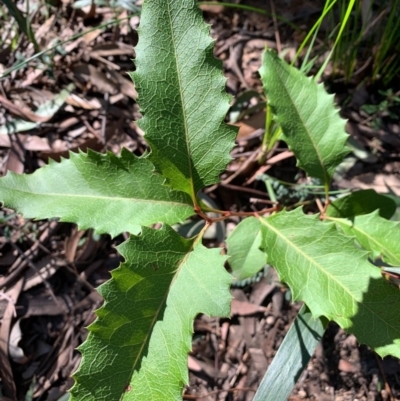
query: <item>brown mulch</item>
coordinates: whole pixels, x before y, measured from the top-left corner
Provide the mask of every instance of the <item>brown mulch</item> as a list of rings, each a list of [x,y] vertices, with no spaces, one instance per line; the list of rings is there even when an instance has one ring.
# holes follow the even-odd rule
[[[139,156],[148,148],[142,133],[135,122],[140,116],[136,102],[136,91],[126,72],[132,70],[139,18],[119,9],[117,13],[120,23],[91,31],[71,41],[60,43],[76,34],[98,26],[115,17],[115,10],[105,7],[76,10],[65,0],[52,6],[50,17],[35,11],[32,20],[33,30],[42,49],[56,47],[45,56],[34,60],[0,80],[0,129],[8,128],[7,134],[0,134],[0,167],[2,176],[8,171],[31,173],[52,158],[57,160],[78,149],[110,150],[118,154],[124,146]],[[55,221],[39,222],[26,220],[7,209],[2,209],[0,231],[0,378],[1,400],[23,400],[29,393],[34,401],[58,401],[72,385],[71,373],[79,366],[80,355],[76,348],[87,338],[85,327],[95,319],[94,311],[103,303],[95,288],[108,279],[121,260],[114,247],[127,239],[123,234],[114,239],[87,231],[78,231],[74,225]],[[264,46],[279,50],[286,49],[288,58],[293,57],[300,42],[320,11],[320,3],[307,1],[267,2],[253,0],[245,3],[270,10],[270,4],[275,4],[276,12],[302,27],[303,32],[295,32],[282,23],[263,15],[220,7],[206,7],[204,13],[216,41],[215,54],[223,61],[228,91],[236,98],[252,89],[255,93],[243,107],[254,110],[238,122],[240,130],[232,161],[221,178],[221,184],[206,189],[205,193],[224,210],[258,210],[270,203],[264,184],[255,178],[262,172],[289,182],[299,182],[304,179],[289,151],[281,144],[270,153],[267,163],[259,165],[256,156],[262,139],[265,111],[256,105],[261,102],[258,70]],[[190,383],[183,398],[189,400],[221,400],[250,401],[300,307],[292,303],[289,290],[279,282],[271,269],[259,282],[232,288],[234,299],[231,319],[213,319],[202,315],[196,320],[192,351],[189,357]],[[381,359],[332,323],[293,391],[290,400],[363,400],[400,400],[400,362],[393,358]],[[400,139],[397,121],[383,112],[372,116],[360,111],[361,104],[378,102],[377,88],[352,83],[345,86],[339,81],[325,77],[340,104],[347,103],[342,114],[349,119],[348,130],[359,149],[334,184],[339,188],[372,188],[380,192],[391,192],[400,196]],[[34,55],[34,48],[22,35],[15,47],[0,28],[0,72],[6,71],[20,60]],[[38,113],[38,108],[49,103],[71,84],[73,88],[60,109]],[[207,239],[209,246],[224,246],[216,232]],[[223,228],[229,232],[240,221],[232,217]],[[0,20],[0,25],[11,31],[15,29],[7,19]],[[379,128],[373,124],[379,118]]]

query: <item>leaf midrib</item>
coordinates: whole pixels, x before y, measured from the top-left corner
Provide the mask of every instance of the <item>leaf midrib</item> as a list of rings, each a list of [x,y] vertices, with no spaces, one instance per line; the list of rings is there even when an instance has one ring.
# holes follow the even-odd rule
[[[187,157],[189,173],[190,176],[189,179],[191,191],[191,196],[193,200],[196,199],[196,196],[194,188],[193,175],[193,168],[190,155],[191,155],[190,145],[189,138],[189,131],[187,123],[187,118],[184,100],[182,86],[183,88],[181,75],[178,63],[178,55],[175,35],[174,34],[170,4],[169,0],[167,0],[167,12],[169,16],[169,26],[170,28],[172,45],[174,53],[174,59],[177,73],[179,90],[178,90],[181,101],[181,105],[183,117],[183,121],[185,134],[185,140],[187,152]]]
[[[339,219],[327,217],[327,219],[331,220],[332,221],[338,221],[340,225],[341,223],[344,224],[349,227],[365,236],[371,243],[375,244],[378,248],[383,249],[385,250],[386,254],[387,255],[393,258],[393,260],[398,260],[398,256],[397,255],[392,253],[385,245],[373,237],[371,237],[369,233],[360,229],[360,227],[356,225],[351,223],[346,219]]]
[[[173,277],[160,303],[159,307],[154,315],[151,326],[146,335],[141,347],[140,348],[137,356],[133,364],[130,377],[130,381],[131,381],[137,364],[139,360],[143,359],[143,352],[150,340],[156,323],[158,322],[158,318],[163,310],[165,311],[165,307],[168,296],[173,285],[183,266],[186,265],[187,260],[191,253],[194,251],[195,243],[192,243],[191,247],[187,251],[179,263],[179,264],[173,275]]]
[[[294,109],[300,120],[305,128],[305,131],[310,141],[311,142],[320,163],[325,178],[325,182],[327,183],[331,180],[329,180],[329,176],[325,167],[323,161],[316,145],[313,140],[312,136],[311,136],[307,127],[301,116],[297,107],[285,85],[280,75],[279,74],[279,68],[278,71],[275,67],[276,74],[279,79],[279,80],[289,99],[290,99]],[[276,64],[274,59],[274,68]],[[318,86],[317,89],[318,91]]]
[[[389,322],[380,317],[380,315],[376,313],[366,305],[362,302],[357,300],[348,289],[344,285],[328,272],[319,264],[315,262],[313,264],[313,259],[309,258],[297,245],[290,242],[288,238],[280,234],[280,231],[275,229],[274,227],[268,224],[265,219],[260,219],[261,223],[263,224],[276,233],[277,236],[284,240],[287,244],[291,244],[297,251],[307,259],[311,261],[311,263],[321,270],[323,272],[325,272],[328,277],[333,277],[333,281],[337,282],[339,286],[343,288],[350,296],[355,302],[361,305],[371,313],[371,315],[375,316],[388,327],[392,328],[396,333],[400,331],[394,326],[389,324]]]
[[[292,242],[280,232],[281,231],[274,228],[274,227],[268,224],[265,220],[260,222],[276,233],[276,235],[282,239],[293,248],[306,259],[309,260],[312,265],[314,265],[327,275],[327,276],[332,278],[332,281],[335,281],[339,286],[343,287],[346,291],[351,297],[351,298],[355,299],[355,297],[349,291],[347,287],[346,287],[331,274],[321,265],[311,258],[305,253],[297,245]]]
[[[131,198],[110,196],[90,195],[75,194],[61,193],[43,193],[31,191],[26,191],[19,189],[9,188],[10,191],[26,194],[34,196],[57,197],[67,197],[75,199],[78,198],[86,199],[104,200],[108,200],[124,202],[142,202],[158,204],[160,203],[168,205],[186,206],[190,208],[192,206],[188,204],[176,201],[157,200],[144,198]]]

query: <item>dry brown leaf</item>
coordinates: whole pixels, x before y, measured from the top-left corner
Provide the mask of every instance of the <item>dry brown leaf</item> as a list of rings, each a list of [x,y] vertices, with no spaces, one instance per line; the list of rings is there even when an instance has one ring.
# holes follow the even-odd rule
[[[265,119],[266,115],[264,110],[262,110],[246,119],[237,123],[238,124],[233,124],[239,127],[239,131],[237,136],[237,140],[246,138],[248,136],[258,129],[266,127],[265,126]]]
[[[225,7],[218,5],[206,5],[200,4],[199,7],[202,11],[211,13],[216,14],[220,14],[224,12],[225,11]]]
[[[231,315],[248,316],[253,315],[257,313],[263,313],[267,311],[267,308],[248,302],[244,301],[239,301],[235,299],[233,299],[231,305]]]
[[[35,40],[39,42],[42,38],[46,40],[47,43],[52,37],[49,37],[49,32],[51,29],[55,21],[55,14],[52,15],[48,17],[50,18],[45,19],[44,23],[40,25],[38,29],[35,32]],[[44,45],[44,42],[40,44]]]
[[[338,369],[343,372],[348,373],[355,373],[360,371],[360,366],[357,365],[343,359],[340,359],[338,366]]]
[[[133,59],[134,55],[134,50],[133,46],[128,45],[121,42],[114,42],[110,43],[103,43],[93,47],[93,49],[90,53],[90,56],[97,57],[107,57],[111,56],[130,55]]]
[[[49,120],[49,118],[47,117],[39,116],[37,115],[31,110],[27,107],[22,106],[18,106],[6,98],[4,96],[0,95],[0,103],[13,114],[25,120],[35,122],[45,122]]]
[[[136,90],[134,84],[130,78],[125,78],[119,73],[115,71],[110,71],[110,74],[115,81],[118,82],[120,91],[122,93],[126,96],[132,98],[130,99],[136,100],[138,95]]]
[[[51,151],[51,146],[50,148],[49,142],[47,138],[41,137],[34,135],[28,135],[30,136],[26,136],[26,138],[24,142],[24,146],[25,150],[34,151]]]
[[[101,109],[102,105],[101,104],[97,98],[93,98],[89,99],[83,98],[75,94],[70,94],[66,100],[66,104],[87,110],[94,110]]]
[[[36,261],[34,267],[29,267],[25,274],[25,281],[23,289],[25,291],[38,285],[43,284],[43,280],[47,280],[53,276],[59,268],[66,265],[65,260],[56,257],[50,254],[46,256],[37,262]]]
[[[43,75],[45,70],[43,68],[33,69],[31,67],[26,74],[26,77],[22,82],[18,83],[17,84],[18,87],[24,88],[29,86],[33,84],[37,79]]]
[[[9,343],[9,338],[12,325],[12,321],[15,311],[15,304],[18,299],[22,289],[24,281],[22,276],[17,283],[5,294],[14,301],[8,303],[2,321],[0,328],[0,358],[1,362],[0,367],[0,376],[2,380],[2,395],[5,397],[9,397],[14,400],[16,399],[16,389],[12,369],[9,360],[9,353],[8,349]]]
[[[368,173],[361,175],[357,176],[349,180],[344,179],[339,182],[339,186],[343,188],[371,189],[373,189],[379,193],[388,193],[393,192],[395,195],[400,196],[400,180],[397,176],[393,175],[376,174],[372,173]]]
[[[97,38],[103,31],[102,29],[96,29],[92,31],[90,31],[82,36],[83,41],[87,44],[89,44]]]
[[[19,318],[15,323],[12,328],[10,333],[9,344],[9,356],[15,363],[22,364],[26,364],[29,360],[24,353],[23,349],[19,345],[19,343],[22,338],[22,332],[20,324],[23,318]]]
[[[118,92],[118,88],[116,87],[115,83],[108,79],[105,74],[104,74],[91,64],[78,64],[73,67],[72,71],[76,78],[81,82],[85,83],[89,83],[96,88],[102,93],[116,94]]]
[[[23,136],[20,140],[14,141],[12,144],[8,154],[8,158],[5,166],[7,171],[11,171],[18,174],[22,174],[24,172],[25,154],[24,143],[27,137]]]
[[[75,261],[75,258],[79,242],[86,231],[84,230],[78,230],[77,227],[73,227],[70,234],[66,239],[64,243],[65,255],[67,262],[71,263]]]

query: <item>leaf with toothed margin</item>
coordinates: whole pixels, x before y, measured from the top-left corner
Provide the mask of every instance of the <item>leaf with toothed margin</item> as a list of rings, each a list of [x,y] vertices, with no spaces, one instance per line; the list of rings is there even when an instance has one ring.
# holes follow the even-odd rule
[[[213,42],[209,34],[209,27],[204,22],[196,0],[146,0],[142,8],[140,25],[138,30],[139,40],[136,50],[136,70],[132,75],[138,94],[138,100],[143,117],[138,123],[145,133],[145,137],[152,149],[150,157],[158,172],[167,178],[167,183],[174,189],[186,192],[194,199],[197,193],[201,188],[218,182],[219,175],[225,168],[230,159],[229,153],[234,145],[237,128],[224,124],[224,119],[229,108],[230,97],[224,92],[226,81],[221,72],[222,63],[213,57]]]
[[[329,204],[326,211],[327,216],[338,218],[352,218],[355,216],[363,215],[371,213],[376,210],[379,210],[379,215],[386,219],[390,219],[396,211],[396,204],[394,200],[387,196],[379,193],[371,189],[359,190],[336,199]]]
[[[326,216],[326,219],[335,222],[347,235],[354,236],[356,240],[362,247],[371,252],[371,258],[376,259],[380,257],[386,262],[395,266],[400,266],[400,222],[390,221],[381,217],[378,210],[372,213],[354,217],[350,219],[339,218]]]
[[[389,355],[400,357],[400,298],[398,289],[391,285],[382,277],[380,269],[368,262],[366,252],[356,247],[354,240],[336,229],[335,224],[320,221],[319,216],[304,215],[300,208],[290,212],[281,212],[261,220],[262,245],[266,250],[268,263],[275,267],[281,280],[289,285],[296,300],[303,300],[308,306],[315,317],[323,316],[338,323],[342,328],[354,334],[360,342],[372,347],[382,357]]]
[[[70,153],[70,159],[63,159],[60,163],[50,160],[49,164],[31,174],[20,175],[9,172],[6,176],[0,179],[0,200],[6,206],[14,209],[28,218],[42,219],[58,217],[63,221],[77,223],[81,229],[93,228],[99,233],[108,233],[114,236],[125,231],[136,233],[140,231],[140,226],[162,222],[171,224],[182,221],[193,213],[193,206],[190,198],[185,193],[173,191],[163,185],[164,179],[153,171],[154,167],[149,160],[137,157],[125,149],[119,158],[111,153],[101,154],[89,150],[87,154],[83,153]]]
[[[229,290],[232,279],[224,268],[225,256],[220,255],[220,249],[208,249],[192,239],[184,239],[168,226],[163,226],[160,231],[144,227],[141,236],[134,236],[117,248],[126,261],[112,273],[112,279],[100,287],[99,291],[105,299],[105,305],[97,311],[98,318],[89,328],[89,337],[80,349],[83,354],[81,366],[74,376],[76,383],[71,392],[71,401],[146,400],[165,401],[182,399],[183,386],[188,383],[187,359],[191,344],[194,317],[200,313],[215,316],[229,316],[231,296]]]
[[[345,145],[348,136],[345,132],[345,120],[339,117],[338,110],[334,108],[333,95],[328,95],[322,84],[318,84],[311,78],[306,77],[302,72],[283,61],[272,50],[266,50],[263,55],[262,67],[259,71],[269,103],[278,123],[281,127],[285,140],[297,158],[299,167],[305,170],[309,176],[319,178],[327,186],[330,182],[333,173],[349,150]]]

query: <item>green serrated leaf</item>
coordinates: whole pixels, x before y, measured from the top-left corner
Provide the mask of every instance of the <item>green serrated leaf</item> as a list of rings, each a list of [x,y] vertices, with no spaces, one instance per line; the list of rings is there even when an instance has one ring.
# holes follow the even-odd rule
[[[240,222],[238,225],[226,240],[228,249],[229,263],[231,267],[233,276],[238,280],[242,280],[251,277],[259,271],[265,265],[266,261],[265,253],[260,250],[261,242],[261,226],[259,220],[253,217],[249,217]]]
[[[336,230],[334,223],[322,223],[317,216],[305,216],[299,208],[291,212],[282,212],[262,220],[262,245],[266,248],[268,262],[276,268],[281,280],[290,286],[295,300],[300,299],[306,302],[315,317],[324,316],[337,322],[341,327],[354,334],[360,342],[368,345],[383,357],[389,354],[400,358],[400,321],[398,312],[400,308],[400,298],[398,290],[384,280],[379,269],[367,261],[366,253],[355,246],[353,239]]]
[[[220,254],[220,249],[207,249],[198,242],[193,250],[178,268],[168,296],[163,320],[156,323],[150,341],[148,353],[142,362],[140,371],[135,373],[130,384],[132,391],[125,394],[122,401],[174,401],[181,400],[183,388],[188,382],[187,356],[191,346],[194,319],[200,312],[210,316],[230,317],[230,310],[231,296],[229,291],[232,280],[232,276],[227,273],[224,267],[225,257]]]
[[[120,400],[128,387],[134,371],[140,368],[141,360],[146,353],[152,330],[157,321],[162,319],[168,292],[177,271],[187,265],[187,260],[193,247],[193,240],[187,240],[177,234],[168,226],[164,226],[160,231],[144,227],[141,236],[131,236],[129,240],[118,247],[118,251],[123,255],[125,262],[117,269],[112,272],[112,279],[98,288],[105,299],[105,305],[97,311],[98,318],[89,328],[89,336],[85,343],[80,347],[83,357],[79,370],[74,374],[75,385],[71,391],[72,395],[71,401],[99,401]],[[146,397],[141,400],[152,400]],[[168,366],[165,371],[170,371]]]
[[[140,26],[138,30],[139,42],[136,48],[136,71],[132,74],[139,97],[138,99],[143,117],[139,122],[140,127],[145,131],[147,140],[153,150],[150,157],[159,172],[165,177],[172,188],[188,193],[193,199],[201,188],[218,182],[218,176],[225,168],[230,159],[229,153],[233,146],[237,129],[224,123],[224,119],[229,107],[229,96],[224,92],[225,82],[221,72],[221,62],[213,57],[213,41],[209,35],[209,27],[204,22],[196,0],[147,0],[143,3]]]
[[[344,232],[350,236],[354,236],[357,241],[362,247],[371,252],[372,259],[376,259],[380,257],[386,262],[392,265],[400,265],[400,222],[395,222],[387,220],[379,216],[379,212],[376,211],[368,215],[356,216],[352,219],[343,219],[328,217],[327,218],[339,225]]]
[[[380,194],[371,189],[367,189],[354,192],[348,195],[339,198],[330,203],[326,211],[327,216],[342,218],[351,218],[355,216],[367,214],[379,209],[380,216],[389,219],[392,217],[396,209],[396,204],[390,197]]]
[[[282,60],[272,50],[266,50],[263,55],[262,67],[259,71],[269,103],[276,118],[283,131],[284,139],[297,158],[299,167],[305,170],[309,176],[321,179],[326,186],[329,184],[333,173],[349,150],[344,146],[348,136],[345,132],[345,121],[339,117],[338,110],[334,108],[333,95],[328,95],[322,84],[317,84],[312,78],[308,78],[295,68],[290,66]]]
[[[160,222],[170,224],[182,221],[194,213],[190,198],[185,193],[172,191],[163,185],[163,178],[153,172],[154,168],[150,161],[144,158],[138,158],[125,149],[120,158],[110,153],[104,155],[91,151],[87,153],[70,153],[70,159],[63,159],[60,163],[50,160],[49,164],[29,175],[19,175],[9,172],[5,177],[0,179],[0,201],[21,213],[27,218],[40,219],[58,217],[63,221],[77,223],[81,229],[93,228],[100,233],[108,233],[114,236],[125,231],[138,234],[141,225],[148,225]]]

